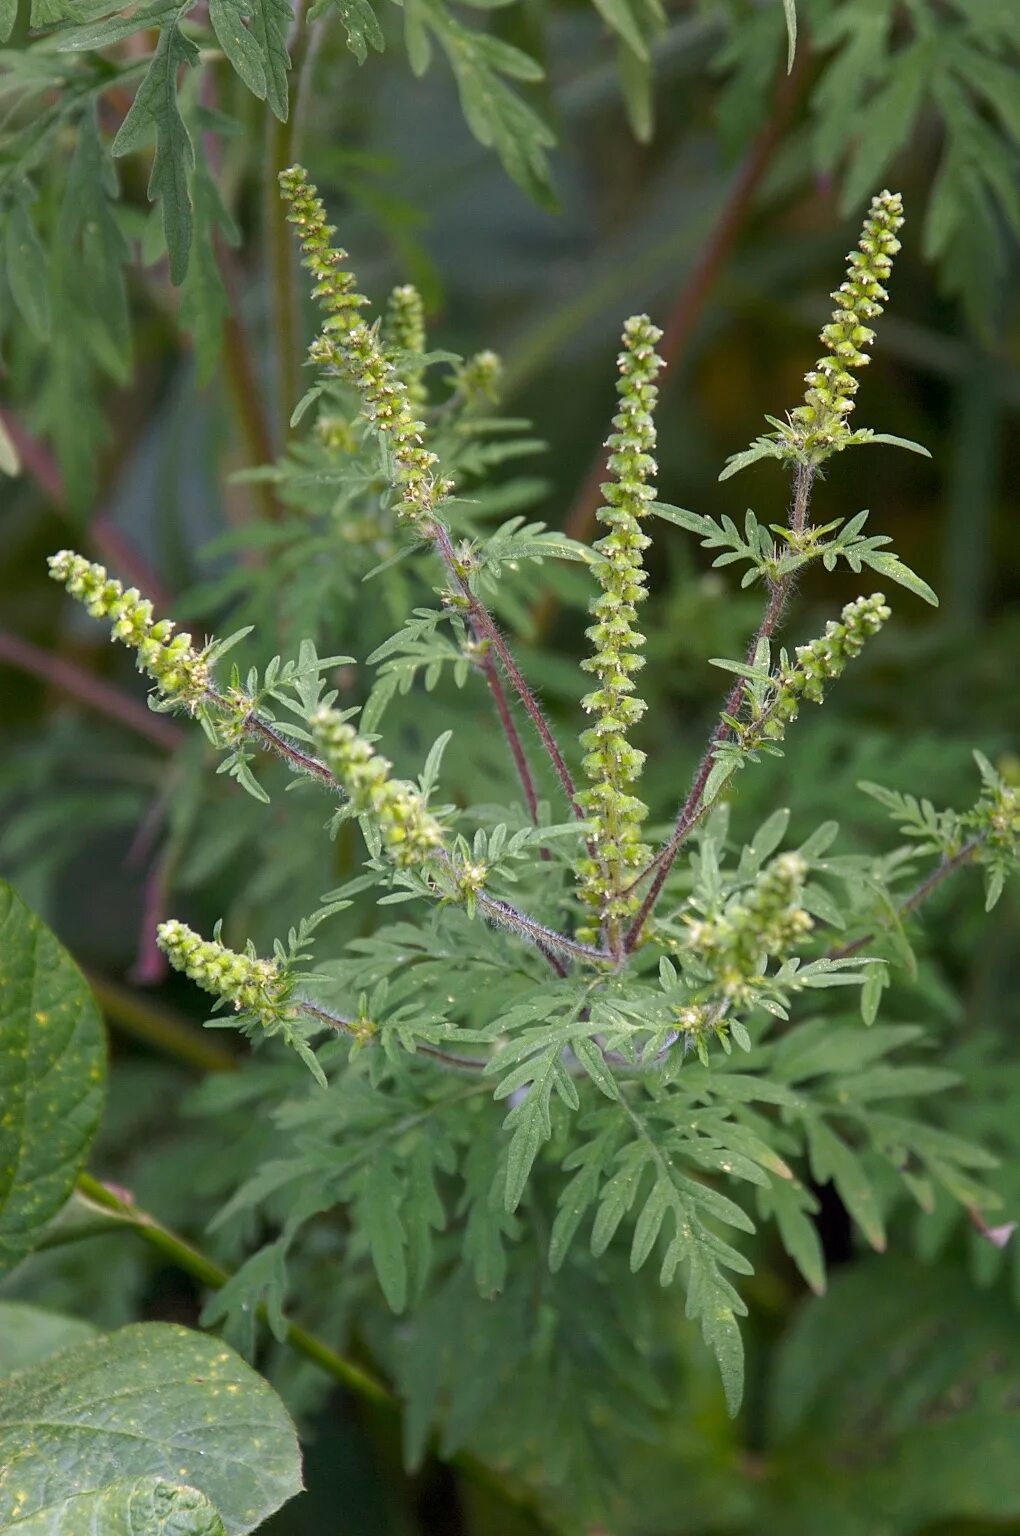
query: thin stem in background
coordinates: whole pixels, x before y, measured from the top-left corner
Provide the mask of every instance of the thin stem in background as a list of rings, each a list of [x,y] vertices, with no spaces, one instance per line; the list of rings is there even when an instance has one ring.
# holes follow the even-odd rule
[[[109,1022],[121,1032],[200,1072],[236,1071],[240,1061],[235,1054],[192,1025],[189,1021],[165,1006],[97,974],[88,972],[86,978],[92,992]]]
[[[101,558],[120,569],[159,606],[168,606],[169,598],[158,577],[144,560],[131,542],[115,525],[107,514],[101,513],[93,518],[88,529],[89,540]],[[68,517],[64,480],[54,455],[9,411],[0,409],[0,420],[18,453],[22,466],[62,517]]]
[[[131,1199],[87,1173],[80,1174],[76,1188],[89,1201],[122,1219],[138,1237],[201,1285],[218,1291],[232,1278],[231,1273],[133,1203]],[[343,1355],[297,1323],[287,1322],[284,1337],[287,1345],[361,1400],[393,1417],[400,1415],[401,1403],[387,1384],[376,1373]],[[461,1451],[446,1459],[466,1479],[530,1522],[534,1531],[551,1533],[531,1494],[511,1482],[470,1453]],[[258,1316],[265,1321],[265,1308],[258,1306]]]
[[[771,116],[754,139],[734,177],[719,216],[693,268],[668,315],[657,350],[667,366],[666,388],[687,348],[714,287],[735,248],[760,187],[780,145],[805,83],[808,49],[802,46],[791,74],[782,80]],[[601,486],[607,475],[607,451],[600,447],[567,514],[563,529],[568,536],[585,543],[590,542],[602,496]],[[546,632],[555,614],[558,599],[547,593],[535,607],[533,622],[537,636]]]
[[[184,738],[184,733],[168,719],[155,713],[75,663],[53,654],[20,637],[0,631],[0,661],[50,684],[96,712],[132,730],[154,744],[168,751],[177,750]]]
[[[586,820],[578,799],[573,778],[536,698],[511,653],[494,619],[471,588],[467,578],[461,573],[448,529],[437,518],[435,522],[434,547],[466,604],[469,618],[477,633],[489,642],[535,728],[558,777],[573,813],[579,821]]]
[[[299,343],[299,307],[293,245],[285,207],[279,195],[279,174],[293,164],[304,88],[314,55],[312,30],[307,23],[308,0],[298,0],[288,40],[291,63],[289,75],[289,115],[283,122],[270,113],[264,191],[268,260],[270,306],[276,364],[277,447],[281,450],[288,440],[291,414],[299,398],[302,355]]]

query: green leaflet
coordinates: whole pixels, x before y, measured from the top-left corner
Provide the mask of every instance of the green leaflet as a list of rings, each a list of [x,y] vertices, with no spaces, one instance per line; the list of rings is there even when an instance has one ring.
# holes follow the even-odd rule
[[[0,881],[0,1095],[5,1111],[0,1123],[0,1273],[12,1267],[31,1251],[46,1225],[68,1200],[96,1130],[103,1105],[106,1069],[104,1031],[89,989],[70,956],[6,882]]]
[[[309,12],[309,20],[315,20],[331,11],[335,11],[346,33],[348,46],[360,65],[367,60],[369,46],[381,53],[385,46],[384,36],[371,0],[317,0]]]
[[[32,1533],[77,1532],[83,1528],[75,1517],[77,1501],[87,1496],[96,1502],[86,1512],[116,1513],[123,1525],[100,1525],[100,1529],[151,1535],[164,1530],[175,1500],[192,1523],[183,1530],[214,1536],[216,1510],[229,1536],[250,1531],[301,1489],[300,1459],[294,1429],[276,1393],[220,1341],[174,1325],[138,1323],[56,1354],[7,1381],[0,1398],[0,1526],[33,1518]],[[198,1490],[209,1504],[153,1488],[153,1481]],[[149,1523],[128,1523],[140,1507]],[[146,1479],[144,1488],[122,1486],[130,1479]]]
[[[25,202],[19,201],[4,215],[6,269],[12,296],[25,322],[40,340],[46,341],[50,330],[50,311],[48,285],[48,261]]]
[[[289,0],[210,0],[209,20],[228,59],[240,77],[256,97],[266,100],[278,119],[285,121],[288,115],[288,74],[290,59],[287,47],[287,33],[293,18],[293,11]]]
[[[506,83],[506,79],[534,82],[542,78],[543,70],[530,56],[495,37],[465,27],[437,0],[405,0],[405,35],[412,68],[420,75],[428,66],[430,58],[430,33],[444,50],[457,82],[463,114],[474,137],[485,147],[495,149],[509,175],[542,205],[553,206],[555,201],[548,163],[548,151],[555,141],[551,131],[533,109]]]
[[[200,50],[182,33],[180,23],[191,8],[192,0],[171,10],[161,4],[158,8],[160,30],[157,47],[131,107],[114,140],[112,150],[115,157],[129,153],[155,136],[155,151],[148,186],[149,199],[161,202],[163,231],[169,256],[171,281],[179,286],[187,272],[193,232],[193,214],[189,183],[194,163],[194,147],[180,110],[177,91],[178,71],[197,64]]]

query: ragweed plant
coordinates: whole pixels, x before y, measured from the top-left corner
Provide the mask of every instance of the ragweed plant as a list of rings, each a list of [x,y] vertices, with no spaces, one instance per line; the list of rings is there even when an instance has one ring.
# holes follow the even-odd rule
[[[375,456],[393,537],[413,540],[439,599],[377,655],[385,664],[424,635],[443,635],[458,666],[484,683],[520,787],[517,804],[436,804],[450,731],[432,745],[417,782],[398,777],[376,742],[384,708],[373,693],[363,711],[344,698],[343,675],[307,641],[294,661],[216,680],[223,644],[196,649],[96,566],[63,551],[50,570],[131,648],[155,685],[154,706],[198,715],[227,772],[258,796],[257,757],[275,752],[301,785],[325,791],[328,829],[358,821],[368,858],[268,960],[167,921],[158,938],[171,963],[219,999],[220,1021],[296,1048],[318,1079],[278,1102],[279,1076],[255,1074],[252,1096],[278,1117],[287,1152],[229,1194],[223,1219],[259,1209],[278,1225],[279,1237],[248,1259],[216,1305],[227,1320],[264,1299],[275,1316],[286,1286],[299,1293],[326,1213],[345,1212],[328,1236],[350,1295],[362,1295],[369,1265],[391,1310],[411,1314],[399,1339],[378,1328],[377,1343],[406,1407],[406,1454],[416,1465],[437,1420],[445,1449],[481,1442],[526,1477],[568,1488],[574,1516],[604,1496],[599,1437],[657,1398],[633,1359],[612,1349],[614,1308],[634,1301],[634,1275],[653,1258],[663,1286],[676,1282],[718,1363],[731,1413],[741,1401],[743,1298],[733,1278],[753,1272],[755,1217],[770,1221],[810,1286],[825,1284],[810,1184],[832,1181],[868,1242],[883,1247],[885,1212],[902,1189],[925,1210],[936,1190],[981,1212],[995,1201],[974,1175],[991,1161],[978,1147],[934,1130],[913,1102],[952,1080],[901,1058],[915,1034],[870,1028],[904,947],[904,921],[939,884],[965,865],[983,870],[991,903],[1020,853],[1016,786],[982,758],[980,799],[962,815],[880,791],[911,844],[881,859],[834,851],[839,827],[828,821],[790,847],[788,810],[777,808],[745,845],[728,831],[737,770],[780,748],[806,701],[818,705],[892,615],[881,591],[851,600],[817,637],[774,652],[799,573],[810,563],[870,570],[931,601],[934,594],[856,517],[843,525],[812,520],[817,471],[848,447],[890,439],[846,425],[903,222],[898,198],[886,191],[873,201],[804,400],[723,474],[766,456],[787,464],[794,483],[786,522],[716,520],[658,501],[654,455],[658,330],[644,315],[625,323],[600,539],[588,557],[594,584],[586,726],[575,748],[562,747],[488,602],[504,565],[551,552],[546,544],[459,531],[457,489],[430,442],[443,421],[423,386],[422,331],[414,295],[399,289],[384,323],[371,323],[314,187],[299,167],[280,179],[325,322],[309,353],[324,391],[338,380],[359,409],[343,425],[346,441]],[[717,662],[735,678],[672,826],[652,849],[640,796],[641,637],[636,627],[652,519],[686,526],[763,590],[763,616],[742,657]],[[311,934],[336,912],[375,897],[382,911],[376,925],[309,969]],[[528,1403],[548,1404],[562,1388],[572,1412],[548,1458],[536,1453]],[[578,1344],[575,1299],[583,1290],[604,1354],[593,1386],[591,1342]],[[492,366],[485,354],[463,370],[458,390],[484,391]],[[862,1017],[852,1025],[831,998],[857,987]],[[497,1390],[511,1368],[519,1391]],[[550,1274],[535,1280],[535,1248]]]

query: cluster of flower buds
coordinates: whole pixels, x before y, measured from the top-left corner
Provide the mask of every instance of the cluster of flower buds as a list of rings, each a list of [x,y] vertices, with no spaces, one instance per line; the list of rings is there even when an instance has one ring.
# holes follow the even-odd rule
[[[371,819],[377,827],[388,856],[402,869],[420,865],[443,846],[443,833],[440,824],[428,810],[420,792],[408,782],[391,778],[391,765],[334,709],[323,707],[310,720],[316,749],[347,791],[354,811]]]
[[[764,869],[751,889],[728,903],[723,913],[708,919],[688,919],[688,947],[710,971],[724,997],[738,1004],[752,1000],[768,959],[788,955],[813,928],[812,916],[801,906],[801,894],[807,867],[800,855],[789,853],[778,856]]]
[[[593,925],[579,936],[594,942],[603,926],[612,944],[614,932],[638,904],[635,896],[622,894],[649,855],[641,840],[641,826],[648,809],[631,791],[643,767],[644,755],[632,746],[627,735],[645,712],[645,703],[634,696],[633,674],[642,667],[643,635],[636,630],[636,605],[645,598],[644,550],[650,542],[639,522],[655,499],[653,450],[656,440],[653,412],[658,394],[655,380],[664,363],[654,350],[662,333],[643,315],[626,321],[619,363],[619,406],[607,446],[612,450],[607,464],[613,479],[601,487],[605,501],[597,516],[608,531],[594,546],[601,558],[594,572],[602,591],[592,604],[593,625],[586,631],[595,653],[581,665],[598,677],[598,687],[583,698],[583,708],[596,719],[580,740],[586,752],[583,766],[590,785],[579,797],[591,824],[595,856],[582,864],[581,898],[593,914]]]
[[[343,267],[348,254],[330,243],[336,229],[327,222],[324,205],[300,165],[280,173],[280,187],[291,208],[287,217],[297,228],[306,266],[316,280],[313,295],[327,312],[327,320],[308,354],[314,363],[348,381],[361,396],[364,416],[389,443],[400,500],[397,512],[426,538],[432,534],[434,510],[451,492],[452,484],[437,474],[438,457],[422,445],[424,423],[416,417],[408,385],[385,350],[376,327],[365,324],[356,313],[367,301],[355,291],[354,275]]]
[[[782,741],[788,726],[797,718],[802,701],[823,702],[826,685],[840,676],[848,663],[859,655],[866,641],[880,630],[891,612],[881,592],[852,601],[843,608],[839,621],[829,621],[822,636],[794,650],[795,662],[782,665],[775,678],[773,692],[758,701],[749,720],[736,726],[741,749],[753,751],[764,743]]]
[[[818,704],[823,701],[826,684],[840,676],[848,663],[860,654],[867,640],[877,633],[891,615],[882,592],[854,600],[844,607],[839,621],[829,621],[822,636],[795,649],[796,664],[782,669],[778,681],[775,712],[778,719],[787,724],[796,717],[802,698]]]
[[[489,349],[485,349],[463,360],[456,371],[456,389],[469,405],[486,401],[493,402],[498,401],[503,369],[502,359],[497,353]]]
[[[206,991],[233,1004],[234,1010],[249,1014],[270,1031],[278,1025],[288,1011],[290,980],[276,962],[259,958],[251,946],[243,954],[232,950],[217,940],[206,940],[184,923],[172,918],[157,927],[157,943],[173,967],[186,975]]]
[[[849,253],[846,279],[832,296],[837,306],[830,323],[822,330],[821,339],[828,352],[806,376],[807,390],[804,403],[791,412],[791,441],[811,462],[818,463],[842,446],[850,434],[847,422],[859,384],[852,371],[862,369],[869,361],[866,350],[876,335],[868,322],[878,317],[889,297],[884,285],[891,272],[893,256],[901,249],[897,234],[904,223],[901,196],[885,191],[873,197],[857,249]]]
[[[419,292],[411,283],[394,287],[389,296],[384,323],[384,338],[387,348],[394,356],[394,363],[407,388],[409,400],[416,406],[422,405],[428,400],[422,367],[416,360],[425,354],[427,342],[423,301]]]
[[[136,652],[138,668],[153,678],[162,694],[168,699],[185,705],[193,712],[204,699],[210,684],[208,652],[194,649],[190,635],[184,632],[174,635],[173,620],[154,620],[152,604],[135,589],[125,590],[120,582],[108,576],[106,569],[69,550],[63,550],[48,559],[49,569],[53,579],[63,584],[71,595],[81,601],[91,617],[111,619],[111,636]]]

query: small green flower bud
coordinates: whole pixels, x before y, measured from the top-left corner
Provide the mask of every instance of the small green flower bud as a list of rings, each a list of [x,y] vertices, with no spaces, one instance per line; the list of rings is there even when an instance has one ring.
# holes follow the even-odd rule
[[[364,417],[389,441],[399,499],[397,511],[401,517],[428,538],[429,525],[436,507],[449,497],[453,484],[437,474],[438,457],[422,445],[424,423],[417,418],[415,406],[419,401],[386,352],[375,327],[361,322],[356,312],[368,302],[354,291],[355,277],[343,268],[347,253],[330,245],[335,229],[327,223],[324,205],[302,167],[296,166],[279,174],[281,191],[291,207],[287,218],[296,226],[307,266],[316,280],[313,295],[327,312],[322,332],[308,351],[312,361],[322,368],[336,373],[360,392]],[[404,304],[403,323],[407,320],[408,305]]]

